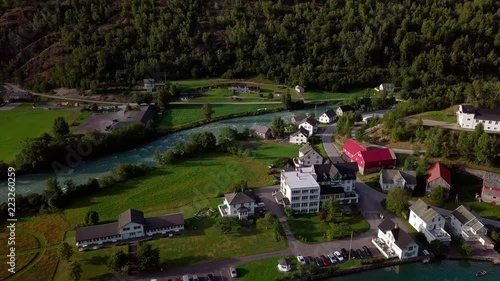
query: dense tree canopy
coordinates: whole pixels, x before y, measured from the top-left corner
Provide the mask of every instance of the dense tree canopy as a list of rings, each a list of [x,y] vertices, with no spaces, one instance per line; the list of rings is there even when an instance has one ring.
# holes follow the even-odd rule
[[[106,85],[135,85],[145,77],[174,79],[196,77],[219,76],[230,78],[260,74],[274,80],[292,85],[297,84],[330,90],[340,90],[351,87],[370,86],[386,81],[401,85],[411,95],[412,90],[437,85],[443,85],[443,93],[439,98],[454,101],[464,99],[482,106],[492,107],[500,105],[500,82],[494,78],[499,76],[500,31],[499,2],[488,0],[420,0],[416,1],[322,0],[243,1],[239,0],[172,0],[168,1],[136,0],[113,1],[97,0],[46,1],[1,1],[0,12],[23,20],[8,22],[8,28],[0,28],[0,46],[7,46],[0,53],[2,76],[21,81],[28,79],[36,89],[45,90],[58,86],[85,88],[94,90]],[[460,92],[448,87],[463,81]],[[430,92],[416,91],[418,95],[441,93],[434,89]],[[13,9],[35,5],[28,9]]]

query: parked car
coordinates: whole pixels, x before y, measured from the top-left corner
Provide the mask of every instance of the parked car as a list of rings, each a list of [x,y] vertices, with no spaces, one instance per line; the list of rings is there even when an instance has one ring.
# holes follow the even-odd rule
[[[264,202],[258,202],[256,205],[256,207],[262,208],[266,207],[265,206]]]
[[[359,255],[352,249],[350,251],[350,258],[353,259],[359,259]]]
[[[296,257],[299,263],[303,264],[301,265],[306,265],[307,263],[303,256],[301,255],[297,255],[297,257]]]
[[[234,267],[230,267],[229,270],[230,276],[233,278],[237,277],[237,272],[235,268]]]
[[[270,169],[275,168],[275,165],[273,164],[269,164],[271,165],[268,165],[269,170]]]
[[[347,260],[349,257],[349,252],[344,248],[342,248],[341,251],[341,253],[344,259]]]
[[[359,249],[356,250],[356,251],[361,259],[362,259],[366,258],[365,254]]]
[[[193,275],[192,280],[193,281],[199,281],[199,277],[198,279],[197,275]]]
[[[306,261],[310,264],[314,264],[315,262],[313,257],[309,256],[305,257]]]
[[[323,265],[323,261],[322,263],[321,259],[316,257],[317,258],[314,258],[315,263],[318,267],[322,267]]]
[[[366,246],[363,246],[363,248],[365,252],[368,257],[372,257],[373,255],[373,254],[370,249]]]
[[[424,249],[423,252],[426,256],[430,256],[430,252],[428,250]]]
[[[320,258],[324,266],[327,266],[331,264],[328,258],[327,258],[323,255],[321,255]]]
[[[215,281],[215,278],[213,274],[208,274],[206,278],[207,281]]]
[[[185,274],[187,275],[183,275],[182,277],[182,281],[190,281],[189,275]]]
[[[337,262],[337,261],[333,253],[332,254],[331,252],[327,255],[330,260],[330,261],[332,264],[336,264]]]
[[[335,257],[339,262],[343,262],[344,260],[344,259],[340,252],[339,251],[335,251],[334,253]]]

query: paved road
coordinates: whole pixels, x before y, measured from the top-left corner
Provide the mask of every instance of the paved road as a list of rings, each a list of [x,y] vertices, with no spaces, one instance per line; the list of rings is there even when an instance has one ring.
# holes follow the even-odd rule
[[[323,141],[323,146],[328,156],[332,162],[333,163],[339,163],[346,162],[340,157],[340,153],[337,150],[335,146],[333,145],[332,140],[333,133],[335,132],[336,127],[336,123],[332,123],[334,124],[330,124],[326,127],[324,127],[324,129],[321,135],[322,143]]]
[[[226,104],[235,105],[258,105],[277,104],[281,104],[281,102],[246,102],[240,101],[242,102],[209,102],[210,104],[215,105],[222,105]],[[198,102],[184,101],[182,102],[172,102],[169,104],[187,104],[202,105],[208,102]]]

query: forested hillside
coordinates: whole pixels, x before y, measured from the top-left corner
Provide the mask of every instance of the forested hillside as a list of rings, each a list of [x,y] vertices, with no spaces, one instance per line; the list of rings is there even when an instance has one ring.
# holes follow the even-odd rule
[[[500,73],[500,2],[491,0],[327,0],[272,0],[90,0],[48,1],[2,0],[0,23],[1,67],[4,80],[15,80],[30,84],[34,89],[45,90],[58,86],[92,89],[119,84],[128,85],[138,83],[153,69],[167,72],[168,79],[196,78],[208,76],[234,78],[260,74],[270,79],[292,85],[297,83],[328,90],[341,90],[352,87],[372,86],[383,81],[393,82],[409,91],[423,87],[419,94],[434,94],[436,85],[444,87],[441,95],[453,99],[468,88],[471,100],[485,99],[485,106],[500,106],[500,85],[496,80]]]

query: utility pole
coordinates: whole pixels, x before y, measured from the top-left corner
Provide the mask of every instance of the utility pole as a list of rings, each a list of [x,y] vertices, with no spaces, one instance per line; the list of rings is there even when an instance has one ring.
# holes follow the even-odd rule
[[[315,118],[317,118],[317,104],[315,104]]]
[[[349,258],[348,260],[352,259],[351,258],[352,244],[353,235],[353,231],[351,231],[350,248],[349,246],[350,250],[349,251]]]

